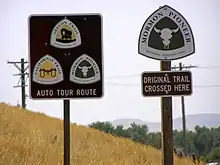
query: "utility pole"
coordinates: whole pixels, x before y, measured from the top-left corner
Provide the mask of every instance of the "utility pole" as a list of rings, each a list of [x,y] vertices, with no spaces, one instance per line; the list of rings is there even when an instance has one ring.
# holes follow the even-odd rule
[[[182,116],[182,120],[183,132],[184,148],[184,155],[188,155],[187,139],[186,138],[186,123],[185,108],[185,101],[184,96],[181,96],[181,102]],[[195,68],[198,66],[191,66],[193,65],[187,66],[183,66],[181,62],[179,63],[179,67],[171,67],[171,69],[175,69],[174,70],[178,68],[180,71],[184,68],[186,69]]]
[[[26,60],[25,62],[23,58],[22,57],[21,61],[15,61],[11,62],[9,61],[6,63],[10,64],[14,64],[14,66],[18,69],[20,73],[16,74],[13,74],[13,76],[20,76],[20,78],[17,84],[17,86],[14,86],[14,88],[21,87],[21,96],[22,104],[22,108],[26,109],[26,95],[27,97],[25,90],[26,85],[27,87],[26,83],[29,76],[29,74],[25,71],[28,69],[29,65],[28,64],[25,68],[25,64],[29,63]],[[17,65],[20,64],[20,67]],[[21,82],[21,85],[18,84]]]

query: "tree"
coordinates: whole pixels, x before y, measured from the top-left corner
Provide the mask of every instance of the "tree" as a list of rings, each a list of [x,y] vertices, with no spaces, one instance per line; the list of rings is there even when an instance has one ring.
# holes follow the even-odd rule
[[[147,135],[148,129],[147,125],[136,125],[135,123],[131,123],[131,127],[128,128],[128,131],[130,135],[130,138],[134,141],[145,144],[147,144]]]
[[[196,126],[194,131],[186,131],[186,133],[188,152],[189,155],[195,154],[201,158],[206,161],[216,161],[220,159],[220,127],[216,128],[210,128],[198,126]],[[148,128],[147,125],[138,125],[132,122],[130,127],[126,129],[124,129],[122,125],[119,125],[115,127],[109,122],[99,122],[99,121],[89,125],[89,128],[90,127],[112,134],[112,135],[122,137],[129,138],[134,141],[137,142],[144,144],[150,145],[156,148],[161,149],[161,133],[159,132],[148,132]],[[184,148],[183,133],[182,131],[174,130],[173,133],[174,148]]]
[[[162,141],[161,137],[161,133],[159,132],[154,133],[156,132],[150,132],[149,134],[148,132],[147,139],[147,144],[148,144],[158,149],[161,149],[162,147],[162,146],[161,139]]]
[[[124,130],[123,125],[117,125],[114,132],[114,135],[121,137],[129,138],[130,136],[129,132],[127,132],[129,131],[125,129]]]
[[[220,147],[216,147],[218,148],[213,149],[213,151],[211,151],[208,155],[206,159],[208,161],[215,162],[216,161],[220,161]]]
[[[88,126],[91,128],[94,128],[99,130],[102,131],[106,132],[107,133],[114,133],[115,129],[114,131],[114,126],[109,122],[104,122],[96,121],[98,122],[94,122]]]

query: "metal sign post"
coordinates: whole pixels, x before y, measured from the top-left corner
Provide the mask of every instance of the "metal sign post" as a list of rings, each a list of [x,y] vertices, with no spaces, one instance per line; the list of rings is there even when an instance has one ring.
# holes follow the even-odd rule
[[[64,110],[64,165],[70,165],[70,100],[65,100],[67,99],[63,100]]]

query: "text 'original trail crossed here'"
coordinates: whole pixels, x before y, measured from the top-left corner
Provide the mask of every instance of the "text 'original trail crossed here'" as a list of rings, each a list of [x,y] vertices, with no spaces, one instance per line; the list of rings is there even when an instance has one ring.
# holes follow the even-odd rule
[[[162,71],[158,72],[143,72],[142,75],[142,86],[143,96],[167,96],[171,95],[175,96],[182,95],[191,95],[192,93],[192,79],[191,72],[189,71],[172,72],[170,71]]]

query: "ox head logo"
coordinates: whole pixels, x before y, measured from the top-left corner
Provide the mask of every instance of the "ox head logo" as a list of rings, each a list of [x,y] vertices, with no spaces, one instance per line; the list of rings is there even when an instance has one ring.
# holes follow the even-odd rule
[[[168,5],[163,5],[165,6],[161,6],[150,15],[144,23],[141,29],[138,40],[138,53],[143,56],[157,60],[167,61],[168,60],[170,61],[180,59],[195,53],[195,46],[194,37],[190,26],[186,19],[179,12]]]
[[[87,77],[87,74],[90,68],[91,70],[92,66],[87,67],[89,66],[81,66],[83,67],[78,66],[79,70],[80,68],[82,72],[84,77]]]
[[[89,84],[96,83],[96,82],[101,80],[101,74],[99,68],[99,67],[96,62],[93,58],[86,54],[83,54],[77,58],[73,63],[71,67],[70,74],[70,81],[79,84]]]
[[[154,31],[160,34],[160,36],[164,45],[164,49],[169,49],[169,46],[171,41],[170,41],[173,36],[171,35],[174,33],[178,32],[179,28],[173,29],[172,30],[168,28],[165,28],[161,30],[154,27]]]

